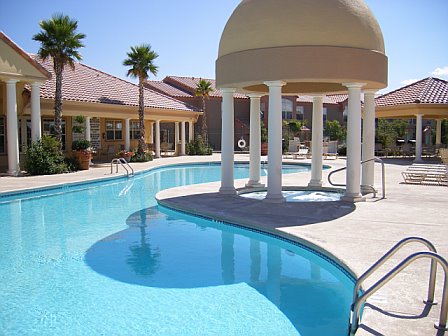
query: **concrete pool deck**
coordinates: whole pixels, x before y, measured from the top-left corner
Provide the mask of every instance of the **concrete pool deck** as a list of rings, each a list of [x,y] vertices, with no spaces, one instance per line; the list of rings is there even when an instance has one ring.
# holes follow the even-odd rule
[[[448,222],[447,218],[448,187],[402,184],[401,173],[411,161],[388,160],[386,166],[386,199],[368,197],[366,202],[351,204],[340,202],[332,202],[325,207],[320,204],[288,203],[276,204],[239,197],[217,195],[220,182],[174,188],[160,192],[157,197],[163,204],[219,219],[252,226],[305,240],[318,247],[327,251],[360,275],[400,239],[410,236],[421,236],[431,241],[444,258],[448,258]],[[368,300],[363,320],[357,335],[443,335],[432,326],[439,321],[440,304],[429,309],[421,301],[426,298],[429,273],[429,260],[419,260],[406,269]],[[110,165],[99,165],[87,171],[60,175],[28,177],[0,177],[0,192],[20,190],[110,177]],[[137,171],[168,164],[211,161],[220,161],[220,156],[215,154],[211,157],[169,157],[142,164],[131,164]],[[379,270],[378,275],[383,275],[397,263],[414,251],[425,250],[419,245],[410,245],[397,254]],[[283,181],[284,186],[307,186],[311,173],[284,174]],[[443,275],[439,266],[436,288],[436,301],[440,303],[443,280]],[[323,160],[334,169],[345,165],[345,160]],[[381,185],[379,164],[376,169],[376,185]],[[247,161],[249,156],[244,154],[237,154],[235,160]],[[324,185],[328,185],[328,170],[323,173]],[[340,182],[344,182],[344,172],[334,178]],[[242,187],[247,180],[238,180],[235,186]],[[298,162],[309,163],[309,160],[283,160],[287,162]],[[379,277],[375,276],[365,284],[370,285]]]

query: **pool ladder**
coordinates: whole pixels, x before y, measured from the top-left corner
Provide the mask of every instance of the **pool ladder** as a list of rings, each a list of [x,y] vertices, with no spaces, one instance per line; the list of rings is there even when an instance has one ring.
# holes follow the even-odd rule
[[[130,176],[134,176],[134,171],[133,169],[126,160],[127,159],[121,158],[116,158],[112,159],[110,167],[111,169],[111,174],[113,174],[113,167],[114,163],[116,165],[116,169],[115,173],[118,173],[118,169],[119,165],[125,169],[127,178],[128,177]]]
[[[349,324],[349,336],[354,336],[358,327],[361,308],[367,299],[391,280],[411,263],[418,259],[427,258],[431,260],[429,284],[427,299],[423,301],[426,304],[433,305],[437,304],[434,299],[436,279],[437,263],[441,266],[444,271],[444,283],[443,288],[441,309],[440,313],[439,324],[434,326],[437,330],[447,331],[448,293],[448,264],[446,260],[438,254],[433,244],[429,241],[420,237],[408,237],[400,241],[368,269],[365,273],[360,276],[355,285],[354,292],[353,302],[351,306],[351,318]],[[414,242],[421,243],[427,247],[430,251],[422,251],[411,254],[396,266],[373,285],[361,294],[361,286],[364,281],[389,259],[400,249],[406,245]]]
[[[382,167],[382,198],[384,199],[386,198],[385,187],[385,165],[383,160],[377,157],[373,157],[375,158],[368,159],[363,161],[361,161],[361,165],[365,164],[365,163],[373,161],[376,162],[381,163]],[[345,184],[340,184],[334,183],[331,181],[331,177],[333,174],[347,169],[347,167],[343,167],[338,169],[337,169],[329,173],[328,178],[328,182],[333,186],[337,186],[344,187],[347,185]],[[377,191],[374,187],[373,185],[362,185],[362,188],[370,189],[373,193],[373,197],[376,198]]]

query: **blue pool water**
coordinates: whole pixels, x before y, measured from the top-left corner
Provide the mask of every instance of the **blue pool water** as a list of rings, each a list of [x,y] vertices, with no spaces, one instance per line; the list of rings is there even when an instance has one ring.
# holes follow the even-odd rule
[[[157,206],[154,197],[159,190],[176,186],[220,180],[220,165],[203,165],[175,166],[156,170],[132,178],[29,193],[20,197],[14,196],[0,197],[0,331],[0,335],[303,335],[346,335],[353,282],[340,268],[304,248],[286,241],[233,226],[186,215]],[[247,166],[237,164],[234,176],[241,178],[249,176]],[[296,172],[307,168],[288,167],[283,173]]]

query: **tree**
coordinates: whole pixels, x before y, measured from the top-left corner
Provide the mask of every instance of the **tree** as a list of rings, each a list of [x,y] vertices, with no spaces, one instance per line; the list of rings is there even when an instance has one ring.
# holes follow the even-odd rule
[[[38,55],[43,61],[51,57],[53,60],[54,71],[56,76],[55,101],[55,137],[62,149],[62,130],[61,126],[62,122],[62,84],[64,67],[67,65],[74,69],[75,60],[80,61],[82,58],[78,50],[84,46],[82,40],[87,36],[81,33],[77,33],[78,22],[63,14],[54,14],[51,19],[42,21],[39,24],[42,30],[33,36],[33,40],[40,42],[41,45],[38,51]]]
[[[337,140],[341,141],[345,139],[346,137],[346,129],[340,125],[339,121],[338,120],[335,120],[331,121],[326,121],[324,130],[324,134],[330,138],[330,140]]]
[[[203,79],[200,79],[198,83],[197,84],[195,94],[197,97],[201,97],[202,101],[202,113],[203,111],[201,129],[202,137],[206,143],[207,141],[207,133],[206,112],[206,107],[205,98],[209,98],[209,94],[214,90],[211,82]]]
[[[152,50],[150,44],[143,44],[136,46],[131,46],[131,51],[127,53],[128,58],[123,61],[123,65],[130,67],[126,75],[138,79],[139,95],[139,131],[138,154],[141,155],[145,152],[146,148],[145,138],[144,115],[144,83],[148,78],[150,74],[157,75],[158,67],[154,64],[154,60],[159,56],[156,52]]]

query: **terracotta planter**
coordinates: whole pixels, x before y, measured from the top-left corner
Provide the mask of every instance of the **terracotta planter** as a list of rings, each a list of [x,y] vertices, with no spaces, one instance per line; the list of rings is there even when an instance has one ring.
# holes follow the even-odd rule
[[[73,155],[74,159],[76,159],[79,165],[79,169],[82,170],[89,170],[90,164],[90,162],[92,155],[90,151],[73,151]]]
[[[261,143],[261,155],[268,155],[268,143]]]

